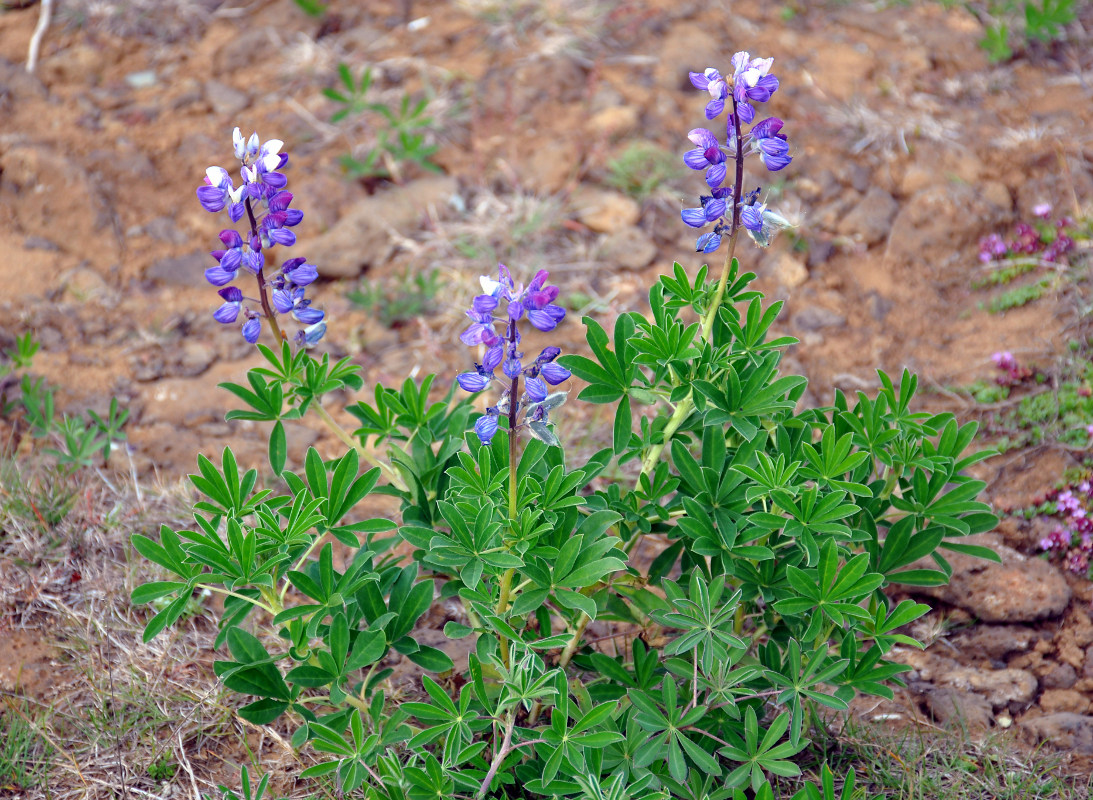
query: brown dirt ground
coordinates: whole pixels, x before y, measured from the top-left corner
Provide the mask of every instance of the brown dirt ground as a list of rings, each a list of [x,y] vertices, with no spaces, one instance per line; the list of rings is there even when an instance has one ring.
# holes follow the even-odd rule
[[[431,91],[437,158],[461,202],[433,205],[359,261],[371,282],[436,269],[445,286],[428,313],[392,330],[345,299],[357,276],[322,281],[311,293],[331,317],[325,350],[361,363],[369,385],[428,370],[449,378],[466,367],[458,315],[477,277],[502,259],[519,271],[549,268],[571,302],[608,323],[619,311],[643,308],[644,289],[676,259],[692,273],[702,263],[677,215],[698,187],[690,176],[670,180],[641,202],[634,219],[593,220],[580,208],[589,191],[605,189],[609,161],[637,142],[683,153],[686,130],[704,123],[685,71],[720,65],[738,48],[773,57],[782,86],[767,110],[785,120],[796,160],[772,183],[777,205],[801,224],[768,252],[746,247],[741,259],[770,297],[787,300],[781,328],[801,338],[786,363],[810,377],[813,402],[829,402],[833,388],[873,390],[877,367],[895,376],[906,366],[921,375],[925,406],[970,414],[968,404],[940,390],[992,376],[990,353],[1008,348],[1026,363],[1048,366],[1082,325],[1082,292],[1066,281],[1037,303],[997,316],[981,309],[989,293],[972,290],[979,236],[1008,229],[1045,200],[1078,217],[1093,202],[1093,145],[1088,46],[1030,52],[1010,63],[992,66],[975,44],[981,31],[972,17],[936,4],[625,2],[602,7],[573,0],[331,3],[325,21],[310,20],[288,0],[156,2],[61,2],[33,77],[22,69],[38,6],[0,12],[0,281],[0,348],[28,329],[43,343],[33,371],[60,387],[60,410],[103,409],[115,395],[133,412],[128,436],[140,481],[169,485],[192,468],[197,451],[216,453],[229,440],[246,463],[262,464],[262,430],[222,420],[231,399],[213,387],[257,362],[252,348],[210,319],[219,299],[201,276],[222,221],[201,210],[193,194],[207,165],[229,163],[232,127],[283,139],[293,159],[287,175],[305,219],[297,229],[300,255],[368,194],[411,199],[424,176],[410,170],[402,186],[366,185],[344,178],[337,158],[374,136],[365,120],[329,126],[333,106],[319,91],[334,84],[337,63],[377,68],[376,94],[387,101]],[[9,590],[10,630],[0,633],[0,685],[45,699],[72,677],[44,678],[43,661],[59,651],[34,638],[34,597],[16,598]],[[993,459],[983,470],[989,500],[1017,508],[1043,492],[1082,454],[1048,447]],[[589,450],[604,438],[602,409],[579,409],[561,422],[563,438]],[[294,429],[292,447],[338,447],[318,426]],[[576,315],[559,331],[567,351],[581,351],[583,334]],[[26,575],[8,550],[5,571]],[[634,258],[638,241],[653,244],[647,258]],[[1087,597],[1070,610],[1088,617]]]

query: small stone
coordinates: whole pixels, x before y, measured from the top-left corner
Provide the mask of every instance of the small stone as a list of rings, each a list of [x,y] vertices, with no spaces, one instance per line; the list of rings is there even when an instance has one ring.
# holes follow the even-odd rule
[[[946,727],[965,727],[969,730],[984,730],[990,728],[993,718],[991,704],[984,698],[973,693],[946,687],[930,687],[926,692],[925,698],[927,706],[936,721]]]
[[[843,327],[846,323],[846,317],[836,312],[817,306],[810,305],[793,314],[792,323],[799,329],[805,331],[817,331],[825,328],[836,327]]]
[[[24,240],[23,245],[26,250],[42,250],[52,252],[56,252],[60,250],[59,246],[54,242],[44,237],[38,236],[27,236]]]
[[[988,625],[976,625],[965,631],[961,631],[950,637],[950,642],[964,655],[970,658],[986,658],[992,660],[1001,660],[1015,653],[1024,653],[1030,650],[1036,642],[1040,640],[1040,634],[1031,628],[1017,625]]]
[[[776,279],[781,286],[787,289],[795,288],[808,280],[809,274],[805,264],[789,252],[781,251],[774,255],[769,267],[771,275]]]
[[[635,225],[639,221],[641,210],[639,204],[631,198],[618,192],[582,187],[573,194],[571,201],[580,222],[593,231],[600,233],[613,233]]]
[[[600,260],[621,268],[631,270],[640,270],[652,263],[657,254],[657,245],[640,227],[632,226],[607,235],[602,243]]]
[[[236,114],[246,108],[250,103],[250,98],[248,94],[215,80],[210,80],[205,83],[205,97],[214,113],[228,115]]]
[[[421,226],[421,220],[427,209],[435,209],[439,214],[458,190],[455,178],[438,176],[419,179],[358,201],[328,230],[308,245],[308,261],[317,265],[320,275],[327,278],[342,279],[356,278],[368,267],[381,265],[387,261],[393,252],[391,235],[410,236]]]
[[[1090,702],[1082,693],[1069,689],[1049,689],[1044,692],[1039,701],[1040,706],[1046,713],[1067,712],[1082,714],[1089,710]]]
[[[204,270],[214,264],[206,252],[196,252],[188,255],[164,258],[155,261],[145,272],[145,279],[161,282],[169,285],[195,287],[208,285],[204,277]]]
[[[178,227],[173,218],[169,216],[162,216],[148,222],[141,228],[141,232],[155,239],[176,245],[181,245],[190,241],[190,237]]]
[[[806,265],[809,270],[813,270],[827,262],[833,256],[835,249],[834,244],[830,241],[826,239],[814,239],[808,241],[808,248],[807,261]]]
[[[135,89],[148,88],[155,86],[157,83],[157,74],[155,70],[144,70],[138,72],[130,73],[125,76],[125,82],[131,87]]]
[[[1071,712],[1056,712],[1037,717],[1022,719],[1018,727],[1024,737],[1033,744],[1047,743],[1054,748],[1076,754],[1093,754],[1093,717]]]
[[[553,143],[550,147],[535,148],[523,162],[521,168],[521,182],[538,194],[545,195],[562,191],[576,174],[575,165],[578,161],[578,149],[575,141],[564,140]]]
[[[846,214],[838,225],[837,232],[843,235],[853,236],[868,245],[877,244],[886,238],[891,228],[891,224],[900,208],[897,201],[880,188],[872,187],[857,205]]]
[[[100,297],[108,291],[107,283],[98,272],[86,266],[82,266],[74,269],[62,276],[61,282],[64,289],[78,299],[83,300]]]
[[[183,377],[195,377],[205,372],[216,359],[216,352],[211,346],[203,342],[192,339],[186,339],[181,346],[181,352],[178,357],[178,367],[173,370],[173,374]]]
[[[614,138],[625,136],[635,130],[638,125],[640,116],[638,108],[628,105],[622,105],[605,108],[594,114],[586,124],[586,130],[590,135]]]

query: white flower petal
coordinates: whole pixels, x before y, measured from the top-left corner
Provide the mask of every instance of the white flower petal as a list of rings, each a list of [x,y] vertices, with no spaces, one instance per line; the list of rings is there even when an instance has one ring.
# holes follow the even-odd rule
[[[284,143],[282,140],[274,139],[273,140],[269,140],[262,145],[261,150],[262,155],[265,156],[278,154]]]
[[[207,168],[206,173],[210,186],[219,187],[225,178],[230,179],[230,177],[224,168],[217,166],[214,166]]]
[[[276,154],[268,154],[262,158],[261,162],[267,172],[274,171],[280,164],[280,156]]]

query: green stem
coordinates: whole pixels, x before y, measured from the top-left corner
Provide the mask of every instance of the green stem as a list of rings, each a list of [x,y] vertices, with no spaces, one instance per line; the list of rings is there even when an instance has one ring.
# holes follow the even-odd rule
[[[279,611],[275,610],[272,606],[248,596],[212,585],[199,583],[194,586],[195,589],[204,589],[216,593],[237,598],[250,603],[256,607],[264,610],[272,616],[276,616]]]
[[[339,440],[358,453],[360,457],[370,464],[380,469],[392,484],[402,491],[409,490],[405,483],[389,464],[379,459],[367,448],[363,446],[348,433],[329,413],[319,402],[315,401],[312,405],[318,415]]]

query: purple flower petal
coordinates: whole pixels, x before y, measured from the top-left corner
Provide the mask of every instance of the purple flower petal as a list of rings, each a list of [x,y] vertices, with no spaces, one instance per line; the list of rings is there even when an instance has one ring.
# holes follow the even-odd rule
[[[696,243],[696,252],[702,252],[708,254],[717,250],[721,242],[721,236],[713,232],[709,232],[699,237]]]
[[[457,381],[461,388],[466,391],[472,393],[476,393],[484,390],[490,383],[490,377],[476,372],[468,372],[457,375]]]
[[[259,337],[261,330],[261,324],[258,317],[251,317],[242,325],[242,334],[245,340],[250,344],[254,344]]]
[[[208,282],[215,286],[222,286],[234,280],[236,273],[235,271],[227,270],[218,265],[205,270],[205,277]]]
[[[277,312],[282,314],[290,312],[294,306],[294,301],[291,292],[283,289],[272,292],[272,303]]]
[[[460,336],[460,341],[467,346],[474,346],[484,343],[487,333],[496,335],[491,325],[476,323],[465,330]]]
[[[683,157],[684,163],[690,168],[696,170],[706,169],[711,163],[706,159],[703,148],[697,148],[686,152]]]
[[[749,230],[757,232],[761,230],[763,221],[762,214],[764,208],[761,204],[754,206],[748,206],[743,208],[740,215],[741,223]]]
[[[701,150],[704,152],[718,147],[718,142],[717,138],[710,130],[703,128],[696,128],[688,132],[687,138]]]
[[[707,184],[711,189],[715,189],[721,186],[727,175],[727,164],[723,162],[714,165],[709,168],[706,173],[705,180]]]
[[[240,304],[237,302],[226,302],[217,309],[213,314],[214,319],[218,322],[224,324],[229,324],[235,322],[238,316],[240,309]]]
[[[552,385],[557,385],[570,378],[571,374],[569,370],[554,362],[549,362],[542,365],[540,372],[542,378]]]
[[[689,208],[682,210],[681,215],[682,221],[690,227],[699,228],[704,227],[708,222],[705,212],[703,208]]]
[[[498,367],[503,359],[504,351],[503,346],[497,346],[489,347],[486,351],[484,356],[482,365],[483,369],[491,373]]]
[[[523,372],[522,364],[518,358],[511,357],[504,361],[502,369],[507,378],[514,379]]]
[[[486,414],[478,419],[474,426],[475,432],[483,445],[489,445],[498,428],[499,421],[497,417],[492,414]]]
[[[540,402],[545,400],[548,391],[546,385],[543,380],[537,377],[530,377],[525,380],[525,390],[529,399],[533,402]]]
[[[309,307],[297,307],[291,312],[294,319],[306,325],[310,325],[321,321],[326,314],[321,310]]]

